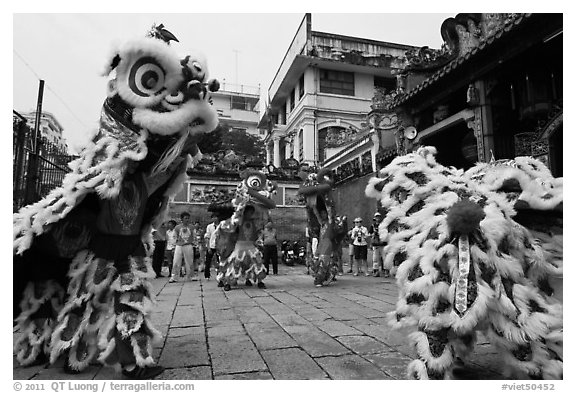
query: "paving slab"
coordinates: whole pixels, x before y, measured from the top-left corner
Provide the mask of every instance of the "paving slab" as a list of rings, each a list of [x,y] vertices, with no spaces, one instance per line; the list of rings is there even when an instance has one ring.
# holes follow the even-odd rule
[[[350,335],[359,335],[363,333],[360,331],[340,321],[331,319],[327,320],[321,321],[315,323],[315,326],[326,333],[332,337],[336,337]]]
[[[271,372],[274,379],[288,380],[317,379],[326,379],[329,377],[306,352],[299,348],[289,348],[285,349],[281,349],[262,351],[262,355]]]
[[[260,371],[266,371],[268,370],[260,354],[248,336],[235,335],[237,336],[219,337],[209,337],[209,345],[213,371],[215,375]]]
[[[316,362],[328,373],[331,379],[342,379],[365,380],[379,380],[392,379],[392,378],[368,361],[357,355],[346,355],[344,356],[315,358]]]
[[[204,324],[204,314],[202,308],[199,306],[177,306],[174,313],[171,323],[171,327],[180,327],[203,326]]]
[[[403,354],[396,351],[387,352],[376,354],[367,355],[363,357],[376,365],[382,371],[392,378],[402,380],[407,378],[407,366],[413,359]]]
[[[283,329],[279,325],[271,326],[263,326],[257,323],[243,325],[259,351],[265,350],[294,347],[298,346],[298,343]]]
[[[375,339],[368,336],[351,335],[347,336],[337,337],[337,340],[353,352],[360,355],[381,353],[390,351],[390,347]]]
[[[159,363],[165,367],[170,368],[184,368],[203,365],[210,366],[210,362],[204,329],[204,327],[189,327],[187,328],[174,328],[170,330],[160,357]]]
[[[198,366],[200,367],[182,368],[178,368],[165,370],[157,379],[162,380],[213,380],[212,376],[211,367],[207,366]]]

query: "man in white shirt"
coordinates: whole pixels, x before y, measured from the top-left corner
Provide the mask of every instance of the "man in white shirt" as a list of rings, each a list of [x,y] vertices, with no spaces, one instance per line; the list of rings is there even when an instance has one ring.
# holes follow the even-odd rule
[[[166,258],[168,266],[169,273],[170,278],[172,274],[172,269],[174,257],[174,252],[176,244],[176,237],[177,239],[175,228],[177,226],[177,222],[174,220],[170,220],[168,223],[168,228],[166,232],[166,241],[167,239],[166,248]]]
[[[220,220],[216,215],[212,215],[212,222],[207,226],[206,231],[204,238],[206,242],[206,255],[205,260],[204,275],[207,280],[211,279],[210,278],[210,273],[212,258],[215,257],[217,263],[219,259],[216,249],[216,228],[218,227]]]
[[[174,256],[173,269],[169,282],[177,282],[180,272],[182,261],[183,259],[186,266],[186,280],[198,281],[197,275],[195,275],[196,265],[194,258],[194,245],[196,241],[195,236],[195,232],[190,222],[190,214],[184,211],[181,215],[182,223],[176,226],[175,230],[176,234],[176,244]]]

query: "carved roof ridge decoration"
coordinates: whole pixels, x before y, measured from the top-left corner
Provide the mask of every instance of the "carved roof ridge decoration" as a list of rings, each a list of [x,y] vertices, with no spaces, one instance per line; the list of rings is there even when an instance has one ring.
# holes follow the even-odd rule
[[[441,67],[456,57],[456,52],[450,49],[449,45],[443,44],[440,49],[433,49],[426,46],[407,51],[406,54],[406,67],[398,73],[402,74],[412,71],[429,71]]]
[[[496,40],[500,40],[503,36],[513,30],[534,14],[528,13],[523,13],[521,14],[507,14],[508,16],[501,24],[495,23],[486,27],[484,33],[480,36],[477,46],[471,48],[467,48],[463,55],[456,56],[446,64],[411,90],[398,95],[394,101],[393,107],[399,106],[410,98],[416,95],[427,87],[444,77],[465,62],[482,51],[487,47],[493,44]],[[462,18],[460,13],[456,16]]]
[[[393,90],[386,94],[386,88],[376,87],[374,90],[374,94],[371,100],[372,101],[370,106],[371,110],[369,114],[375,112],[389,111],[394,105],[396,97],[399,95],[399,91]]]

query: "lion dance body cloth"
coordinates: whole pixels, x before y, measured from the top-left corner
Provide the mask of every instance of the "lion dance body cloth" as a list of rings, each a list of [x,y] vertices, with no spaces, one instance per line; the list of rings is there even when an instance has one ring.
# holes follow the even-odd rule
[[[150,229],[164,221],[169,197],[177,192],[186,178],[186,171],[200,159],[201,155],[194,141],[201,134],[214,130],[219,121],[210,101],[210,92],[219,89],[217,80],[207,81],[207,65],[201,54],[178,56],[168,43],[176,38],[159,24],[146,37],[128,41],[116,48],[109,59],[103,75],[116,74],[109,80],[107,97],[103,106],[97,133],[71,165],[72,172],[66,175],[62,185],[37,203],[24,207],[14,215],[14,312],[21,335],[13,347],[20,365],[34,364],[45,358],[52,362],[62,355],[66,357],[66,368],[71,372],[84,370],[94,359],[111,366],[137,365],[142,368],[153,364],[152,343],[161,337],[150,321],[153,297],[148,279],[156,276],[151,267],[152,240]]]
[[[385,253],[389,263],[395,265],[399,296],[395,311],[391,313],[391,325],[397,327],[415,326],[418,330],[410,335],[419,357],[408,365],[408,377],[414,379],[442,379],[451,377],[456,359],[471,353],[478,332],[482,332],[500,351],[509,376],[554,379],[561,379],[563,366],[562,340],[563,322],[562,289],[562,179],[554,178],[544,164],[530,156],[478,165],[465,172],[440,165],[435,160],[436,148],[422,146],[417,152],[398,157],[369,182],[365,195],[379,200],[386,215],[379,227],[380,238],[389,238]]]
[[[338,272],[338,254],[335,249],[342,246],[338,238],[339,228],[343,228],[343,222],[336,220],[336,211],[331,189],[333,181],[330,176],[331,172],[326,169],[322,169],[317,173],[312,173],[305,177],[304,182],[299,189],[298,193],[304,197],[305,201],[307,216],[308,233],[310,237],[318,241],[316,249],[312,258],[312,270],[314,278],[314,284],[317,286],[327,285],[334,280]]]
[[[221,286],[227,291],[243,277],[247,285],[252,285],[252,282],[257,282],[260,288],[265,288],[263,281],[267,274],[263,262],[262,252],[257,246],[257,242],[265,224],[269,221],[269,210],[275,208],[276,204],[272,199],[276,186],[268,180],[264,174],[258,171],[246,170],[241,174],[242,180],[237,187],[235,197],[231,202],[235,209],[232,217],[220,223],[216,231],[216,247],[220,256],[221,260],[218,270],[217,279]]]

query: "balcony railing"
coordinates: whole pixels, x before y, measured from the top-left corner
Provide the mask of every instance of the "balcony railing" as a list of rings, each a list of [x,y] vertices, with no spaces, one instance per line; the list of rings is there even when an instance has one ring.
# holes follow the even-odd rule
[[[235,84],[227,83],[224,79],[221,83],[219,91],[234,93],[242,94],[246,94],[260,96],[260,86],[252,86],[239,84]]]

